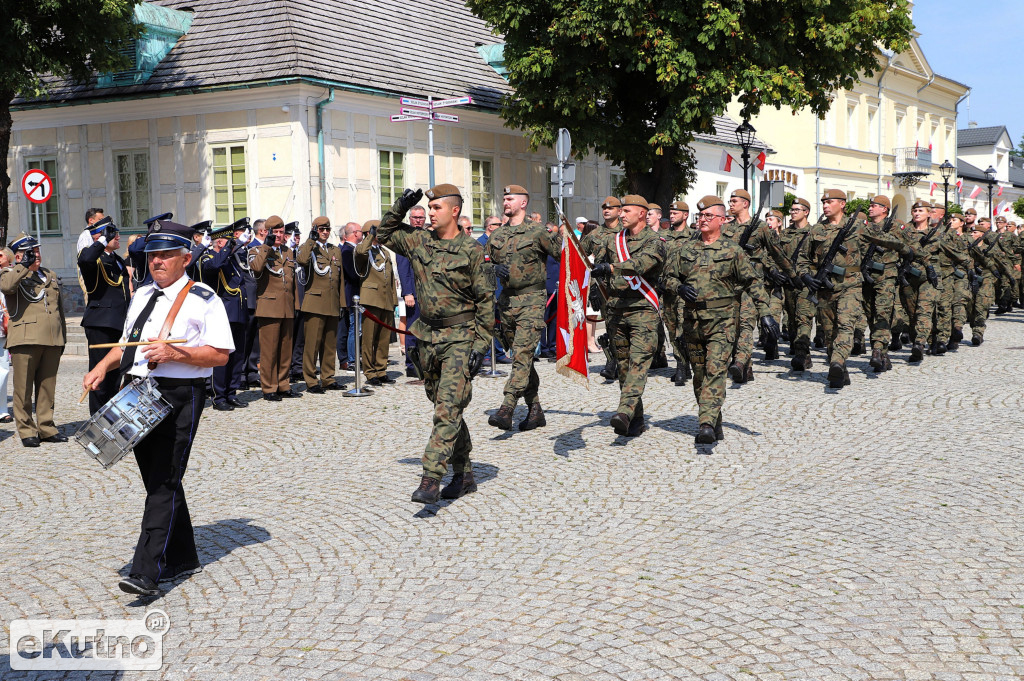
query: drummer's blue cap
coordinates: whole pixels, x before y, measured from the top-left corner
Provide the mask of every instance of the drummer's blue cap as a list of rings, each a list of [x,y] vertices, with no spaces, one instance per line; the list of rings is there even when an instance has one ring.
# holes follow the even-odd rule
[[[168,221],[157,220],[152,225],[145,239],[145,253],[180,248],[190,249],[192,245],[192,236],[194,231],[191,227]]]
[[[18,238],[9,245],[12,251],[27,251],[39,246],[39,242],[33,237],[24,233],[21,233]]]
[[[112,217],[107,216],[92,225],[89,229],[90,233],[91,234],[95,235],[103,232],[108,225],[110,225],[117,229],[113,222]]]
[[[155,216],[151,217],[143,221],[143,222],[147,227],[151,226],[154,222],[159,221],[167,221],[173,219],[173,213],[168,212]]]

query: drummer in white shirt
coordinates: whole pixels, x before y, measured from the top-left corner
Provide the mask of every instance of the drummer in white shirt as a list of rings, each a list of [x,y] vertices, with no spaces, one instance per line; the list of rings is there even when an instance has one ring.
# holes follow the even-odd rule
[[[140,287],[131,301],[121,342],[150,341],[160,338],[186,340],[180,344],[156,343],[135,347],[115,348],[84,377],[83,387],[92,390],[108,372],[119,367],[127,382],[137,377],[152,376],[161,395],[172,406],[171,414],[135,446],[134,451],[147,494],[141,532],[128,577],[119,581],[121,591],[144,596],[160,595],[158,583],[201,571],[182,482],[205,400],[205,382],[214,367],[224,365],[234,347],[226,311],[211,287],[191,281],[184,273],[190,257],[192,228],[172,222],[159,220],[152,225],[145,243],[148,267],[155,283]],[[182,302],[167,335],[160,334],[179,295]]]

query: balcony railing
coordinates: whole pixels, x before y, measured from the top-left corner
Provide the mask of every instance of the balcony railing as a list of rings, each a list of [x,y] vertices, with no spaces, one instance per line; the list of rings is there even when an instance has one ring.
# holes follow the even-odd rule
[[[894,174],[911,173],[915,173],[930,174],[932,169],[932,153],[929,149],[917,147],[910,147],[906,148],[898,148],[894,149]]]

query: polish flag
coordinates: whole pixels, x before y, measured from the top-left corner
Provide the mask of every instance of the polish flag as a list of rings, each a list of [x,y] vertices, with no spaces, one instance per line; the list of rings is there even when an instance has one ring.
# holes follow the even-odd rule
[[[937,183],[933,182],[932,181],[930,188],[930,196],[934,195],[934,193],[937,188]]]
[[[725,172],[731,172],[732,165],[734,161],[733,157],[725,150],[723,150],[721,159],[720,164],[720,171]]]
[[[974,189],[972,191],[969,196],[970,199],[975,199],[980,194],[982,190],[980,186],[976,185]]]
[[[995,195],[998,197],[998,196],[1002,196],[1003,190],[1003,189],[1000,185]]]
[[[765,167],[766,159],[766,153],[762,150],[757,157],[756,162],[756,166],[759,170],[763,172]]]
[[[915,158],[918,154],[920,145],[919,146],[919,141],[917,142],[915,142]]]
[[[961,178],[959,179],[958,179],[955,185],[956,189],[958,193],[962,193],[963,187],[963,179]]]

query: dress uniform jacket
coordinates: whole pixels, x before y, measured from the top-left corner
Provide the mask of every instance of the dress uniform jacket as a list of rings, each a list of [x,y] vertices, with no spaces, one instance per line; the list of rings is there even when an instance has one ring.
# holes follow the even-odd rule
[[[213,289],[224,305],[229,323],[246,323],[249,318],[249,305],[244,274],[237,259],[240,252],[226,246],[218,252],[209,249],[200,257],[199,272],[202,282]]]
[[[289,319],[294,318],[295,308],[295,291],[294,287],[295,263],[293,252],[284,246],[280,251],[265,244],[250,250],[250,266],[257,281],[257,305],[255,313],[257,317]]]
[[[383,321],[388,322],[394,318],[394,309],[397,304],[397,294],[392,263],[389,253],[379,246],[374,244],[374,238],[369,234],[356,246],[353,256],[355,269],[362,278],[360,289],[360,304],[368,308],[370,312]],[[363,323],[362,356],[363,370],[368,379],[385,378],[390,339],[390,331],[367,317]]]
[[[299,249],[296,259],[299,266],[307,267],[305,291],[300,310],[305,313],[336,317],[340,316],[345,280],[341,264],[341,251],[338,246],[331,244],[321,244],[313,239],[308,239]]]
[[[131,295],[129,277],[124,261],[115,253],[106,251],[106,246],[100,241],[95,241],[80,252],[78,259],[80,274],[88,300],[82,323],[89,346],[118,341],[127,313]],[[97,389],[89,392],[90,413],[94,413],[111,399],[119,391],[118,372],[110,372]],[[107,355],[108,349],[89,349],[89,365],[91,369]]]

